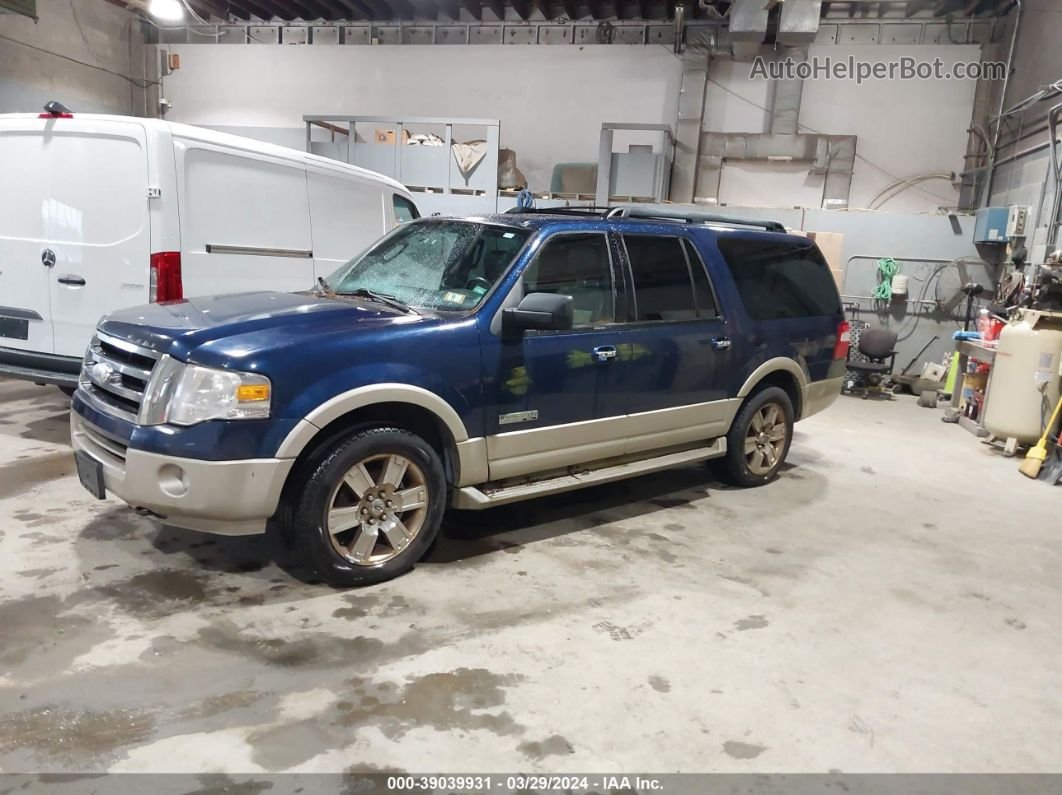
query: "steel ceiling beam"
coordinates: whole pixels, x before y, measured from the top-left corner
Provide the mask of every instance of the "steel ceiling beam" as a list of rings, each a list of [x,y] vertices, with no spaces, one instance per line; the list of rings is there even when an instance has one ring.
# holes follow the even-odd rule
[[[460,19],[460,9],[457,0],[437,0],[440,7],[452,20],[456,21]]]
[[[339,0],[347,10],[347,15],[353,19],[363,19],[367,18],[367,9],[360,1],[356,2],[353,0]]]
[[[247,9],[250,16],[255,16],[264,20],[268,20],[278,16],[282,19],[290,20],[295,18],[297,14],[291,10],[285,7],[285,12],[277,15],[275,6],[265,0],[238,0],[238,2],[232,2],[231,5],[243,7]]]
[[[687,20],[721,18],[720,9],[731,12],[736,4],[718,0],[590,0],[584,5],[581,0],[187,0],[202,18],[226,21],[260,19],[266,22],[299,18],[306,21],[378,21],[407,19],[446,19],[460,20],[462,10],[481,22],[483,7],[490,8],[499,19],[504,19],[508,6],[522,19],[529,20],[536,9],[548,20],[585,18],[586,14],[598,21],[617,18],[624,21],[670,19],[677,1],[685,3]],[[1015,0],[824,0],[820,17],[843,23],[844,19],[879,19],[885,21],[894,15],[909,18],[917,16],[952,17],[957,20],[1003,16],[1015,6]],[[146,15],[147,0],[108,0]],[[759,0],[768,7],[774,0]]]

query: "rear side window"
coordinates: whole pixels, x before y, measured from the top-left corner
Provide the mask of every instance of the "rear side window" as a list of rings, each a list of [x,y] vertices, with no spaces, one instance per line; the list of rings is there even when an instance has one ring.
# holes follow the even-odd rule
[[[830,269],[813,243],[797,244],[786,241],[729,237],[719,237],[718,246],[728,266],[748,314],[754,319],[762,320],[835,315],[841,312],[840,298]]]
[[[706,273],[700,259],[691,259],[681,238],[662,236],[623,235],[623,239],[627,252],[633,279],[637,322],[679,321],[716,316],[715,305]]]
[[[405,223],[416,219],[420,217],[419,212],[413,202],[397,194],[393,194],[393,204],[396,220],[400,223]]]

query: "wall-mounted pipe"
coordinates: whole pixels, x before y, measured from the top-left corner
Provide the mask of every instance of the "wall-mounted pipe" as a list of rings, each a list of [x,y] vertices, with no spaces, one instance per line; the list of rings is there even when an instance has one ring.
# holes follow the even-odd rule
[[[718,204],[723,164],[727,160],[748,160],[757,161],[784,160],[808,163],[811,173],[825,174],[823,204],[824,209],[843,209],[848,206],[856,151],[856,136],[836,136],[816,134],[787,135],[703,132],[701,136],[695,201],[699,203]]]
[[[993,135],[992,145],[989,151],[989,159],[985,184],[981,204],[982,208],[988,206],[991,200],[991,195],[996,169],[996,157],[1002,133],[1002,127],[1005,116],[1005,105],[1006,95],[1012,71],[1017,39],[1021,23],[1023,10],[1023,0],[1013,0],[1016,4],[1016,15],[1010,43],[1006,65],[1006,70],[1000,96],[998,114]]]
[[[675,24],[675,39],[673,51],[677,54],[681,54],[683,47],[686,8],[683,3],[677,3],[674,10]]]

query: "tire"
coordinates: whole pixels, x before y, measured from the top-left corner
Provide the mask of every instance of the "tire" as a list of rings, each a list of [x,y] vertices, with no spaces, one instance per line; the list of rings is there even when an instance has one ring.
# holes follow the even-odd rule
[[[60,386],[57,388],[64,393],[68,398],[72,398],[76,390],[76,387]]]
[[[766,484],[774,478],[784,462],[793,438],[794,414],[792,403],[786,392],[779,387],[766,387],[748,397],[736,416],[727,435],[727,454],[720,461],[722,475],[733,484],[744,487],[756,487]],[[770,424],[758,434],[752,423],[758,419],[761,425]],[[747,441],[753,449],[748,452]]]
[[[304,564],[325,582],[335,587],[351,587],[386,581],[411,569],[433,543],[444,513],[447,490],[443,467],[437,452],[418,435],[393,427],[378,427],[359,430],[323,453],[316,464],[311,465],[302,488],[294,491],[289,527],[296,549]],[[404,493],[407,508],[400,499],[387,499]],[[334,536],[331,529],[346,527]]]

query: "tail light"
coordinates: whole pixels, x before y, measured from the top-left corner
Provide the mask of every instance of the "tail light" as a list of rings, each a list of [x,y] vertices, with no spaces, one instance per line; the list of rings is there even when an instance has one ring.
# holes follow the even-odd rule
[[[183,298],[183,289],[180,252],[158,252],[151,254],[150,262],[150,288],[149,293],[151,302],[159,302],[171,300],[178,300]]]
[[[72,113],[66,112],[45,112],[38,115],[38,119],[73,119],[74,117]]]
[[[847,359],[850,346],[850,337],[851,325],[847,320],[843,320],[839,325],[837,331],[837,339],[834,350],[833,357],[834,360]]]

